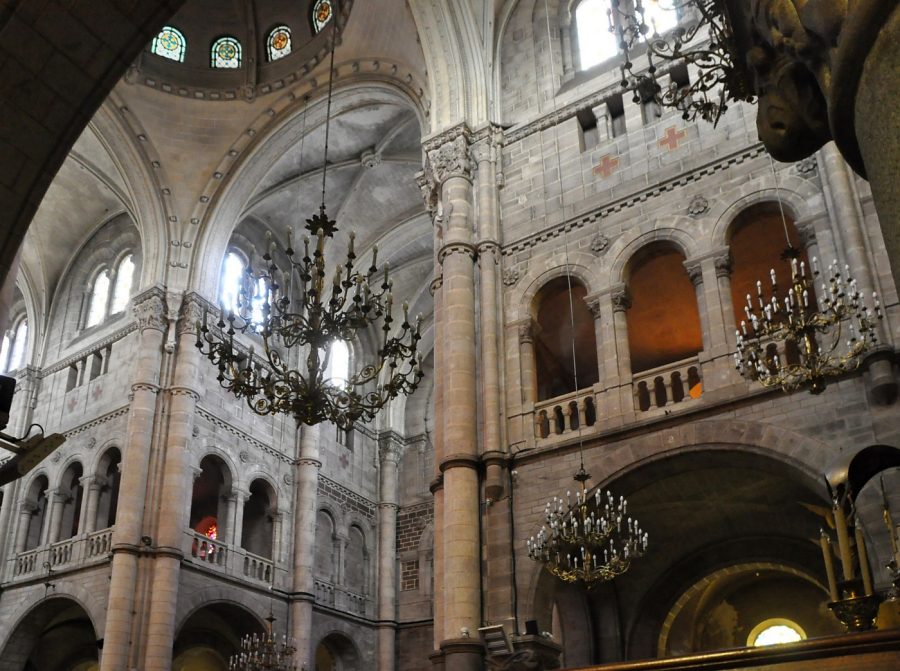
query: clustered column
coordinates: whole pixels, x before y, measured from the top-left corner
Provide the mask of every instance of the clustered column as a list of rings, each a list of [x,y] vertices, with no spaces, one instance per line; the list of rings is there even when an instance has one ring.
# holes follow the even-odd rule
[[[443,477],[443,519],[434,523],[443,529],[442,547],[443,628],[441,644],[446,671],[467,671],[481,668],[481,646],[477,638],[468,638],[480,625],[480,575],[478,456],[476,427],[477,409],[476,365],[475,250],[473,243],[472,198],[472,173],[466,134],[462,132],[428,153],[428,159],[440,188],[446,227],[439,256],[443,274],[441,327],[436,336],[443,350],[443,365],[436,370],[436,385],[444,388],[442,428],[444,450],[440,464]]]

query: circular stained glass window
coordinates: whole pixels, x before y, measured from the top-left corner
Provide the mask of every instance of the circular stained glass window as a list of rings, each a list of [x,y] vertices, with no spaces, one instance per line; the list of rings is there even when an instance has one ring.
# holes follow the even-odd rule
[[[332,5],[330,0],[319,0],[314,6],[312,15],[314,32],[319,33],[324,27],[332,18]]]

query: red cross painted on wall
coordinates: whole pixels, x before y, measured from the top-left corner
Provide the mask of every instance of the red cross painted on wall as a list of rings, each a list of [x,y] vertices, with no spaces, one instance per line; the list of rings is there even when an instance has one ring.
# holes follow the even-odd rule
[[[74,411],[77,401],[73,394],[73,396],[68,400],[67,405],[69,413],[70,412]]]
[[[96,402],[102,394],[103,390],[102,385],[96,385],[92,390],[91,395]]]
[[[676,126],[671,126],[665,130],[665,136],[658,141],[659,148],[665,148],[669,151],[675,150],[679,145],[680,141],[686,137],[686,131],[682,130],[676,131]]]
[[[611,176],[619,166],[619,159],[608,154],[603,156],[598,164],[593,167],[593,175],[599,175],[604,179],[605,179]]]

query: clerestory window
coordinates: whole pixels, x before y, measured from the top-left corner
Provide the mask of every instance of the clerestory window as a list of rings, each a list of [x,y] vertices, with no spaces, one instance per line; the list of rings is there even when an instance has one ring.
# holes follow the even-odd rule
[[[171,26],[165,26],[151,42],[151,53],[172,60],[180,62],[184,62],[186,49],[186,40],[183,34],[177,29]]]
[[[608,13],[610,9],[609,0],[584,0],[578,4],[575,13],[575,18],[577,31],[579,70],[587,70],[615,56],[618,52],[617,38],[614,33],[610,31]]]
[[[292,49],[292,45],[291,32],[289,27],[285,25],[279,25],[271,30],[267,39],[267,57],[269,62],[280,59],[290,54]]]
[[[217,69],[237,69],[241,67],[242,61],[242,55],[241,46],[238,40],[233,37],[225,36],[214,41],[211,48],[211,67]]]
[[[333,6],[331,0],[317,0],[314,4],[311,11],[311,21],[314,33],[318,34],[332,19],[333,15]]]

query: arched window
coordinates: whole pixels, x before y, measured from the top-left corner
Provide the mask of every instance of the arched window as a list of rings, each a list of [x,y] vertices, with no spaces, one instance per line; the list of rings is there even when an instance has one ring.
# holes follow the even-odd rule
[[[644,16],[644,21],[650,29],[651,34],[663,34],[675,28],[678,24],[678,12],[676,9],[674,0],[646,0],[643,4]]]
[[[333,14],[333,8],[331,0],[317,0],[314,4],[311,13],[311,20],[314,33],[318,33],[332,20]]]
[[[120,466],[121,456],[118,448],[111,448],[101,460],[99,472],[103,479],[99,494],[97,509],[97,514],[94,524],[94,529],[105,529],[115,525],[121,478]]]
[[[9,366],[8,371],[17,370],[23,366],[25,362],[25,356],[27,347],[28,329],[27,319],[22,319],[16,328],[9,360]]]
[[[334,340],[329,348],[328,357],[328,364],[326,375],[330,383],[336,386],[343,386],[347,380],[349,375],[350,355],[350,350],[347,343],[342,340]]]
[[[274,491],[265,481],[257,479],[251,483],[249,490],[250,494],[244,505],[241,542],[242,547],[252,553],[268,559],[272,559],[274,526],[272,515],[272,510],[275,499]]]
[[[586,292],[585,287],[575,279],[571,279],[571,297],[569,278],[563,276],[550,281],[538,293],[534,333],[534,344],[538,390],[538,400],[544,400],[590,387],[599,380],[594,319],[584,299]],[[577,366],[577,388],[574,380]]]
[[[124,310],[130,297],[133,280],[134,270],[135,268],[132,255],[128,254],[119,264],[116,270],[115,280],[115,284],[110,312],[112,314],[116,314]]]
[[[16,549],[20,551],[32,550],[40,545],[47,511],[47,497],[48,481],[46,476],[40,475],[32,482],[26,501],[29,513],[26,523],[26,528],[20,537],[24,541],[21,548]]]
[[[642,249],[629,265],[628,282],[631,304],[626,316],[632,371],[638,373],[693,357],[702,349],[702,337],[696,291],[683,264],[685,256],[678,250],[663,243]]]
[[[218,39],[212,44],[211,51],[211,67],[219,69],[236,69],[241,67],[241,46],[237,39],[227,36]]]
[[[245,271],[245,265],[239,254],[230,251],[226,256],[223,265],[220,295],[220,299],[225,309],[237,312],[240,293]]]
[[[180,62],[184,62],[186,47],[186,41],[182,33],[176,28],[166,25],[152,41],[151,46],[151,52],[159,56]]]
[[[783,618],[771,618],[760,623],[752,629],[748,638],[747,645],[753,647],[773,645],[796,642],[807,638],[803,629],[796,622]]]
[[[318,577],[330,582],[334,579],[334,535],[335,529],[334,522],[330,514],[323,510],[319,510],[316,517],[316,526],[314,558],[315,574]]]
[[[290,54],[292,49],[292,45],[291,32],[289,27],[285,25],[280,25],[271,30],[267,39],[267,57],[270,62],[280,59]]]
[[[201,472],[194,482],[192,495],[189,524],[194,531],[215,540],[230,539],[226,523],[227,517],[227,506],[226,495],[231,490],[230,473],[222,460],[209,454],[200,461]]]
[[[4,333],[2,340],[2,345],[0,345],[0,373],[6,373],[9,369],[9,358],[11,341],[8,333]]]
[[[607,12],[610,8],[609,0],[584,0],[578,4],[575,13],[577,32],[579,63],[579,69],[586,70],[615,56],[618,51],[617,39],[614,33],[610,32]]]
[[[368,553],[366,547],[365,537],[361,529],[355,525],[350,527],[348,535],[344,559],[344,580],[346,588],[353,593],[360,594],[366,594],[366,582]]]
[[[59,492],[64,497],[60,516],[57,540],[65,540],[78,535],[80,517],[83,500],[83,488],[81,481],[83,469],[80,463],[76,462],[69,466],[63,475]]]
[[[86,327],[91,327],[101,323],[106,315],[110,286],[110,280],[108,270],[103,270],[95,278],[91,294],[88,314],[86,322]]]

